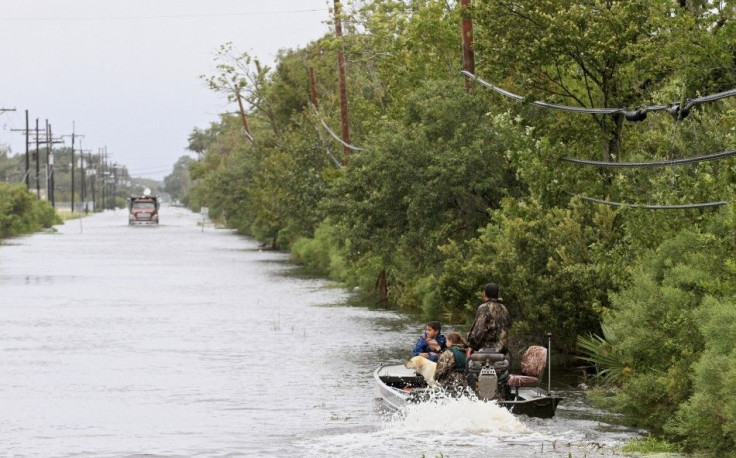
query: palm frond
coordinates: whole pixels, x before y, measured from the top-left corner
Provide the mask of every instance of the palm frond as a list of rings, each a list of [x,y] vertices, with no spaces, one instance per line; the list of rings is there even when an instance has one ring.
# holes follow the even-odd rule
[[[578,359],[595,364],[597,372],[597,377],[605,384],[616,384],[621,382],[629,369],[621,359],[610,342],[603,337],[592,334],[588,336],[579,336],[577,340],[577,344],[583,355],[577,357]]]

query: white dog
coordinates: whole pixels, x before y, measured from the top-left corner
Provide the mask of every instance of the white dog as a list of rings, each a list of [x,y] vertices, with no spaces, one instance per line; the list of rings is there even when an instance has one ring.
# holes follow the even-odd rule
[[[435,387],[435,381],[434,376],[436,367],[436,363],[422,356],[415,356],[405,363],[405,367],[409,369],[413,369],[422,376],[430,387]]]

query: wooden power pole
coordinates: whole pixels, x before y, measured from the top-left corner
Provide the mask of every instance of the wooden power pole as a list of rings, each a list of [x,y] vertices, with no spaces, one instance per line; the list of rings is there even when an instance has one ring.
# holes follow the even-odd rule
[[[28,110],[25,110],[25,129],[9,129],[12,131],[19,131],[24,132],[25,138],[25,170],[24,181],[26,185],[27,190],[30,191],[30,177],[29,179],[30,171],[30,139],[29,114]]]
[[[474,62],[474,57],[471,13],[470,9],[471,5],[471,0],[461,0],[462,30],[463,63],[463,69],[475,75]],[[466,91],[470,93],[471,87],[471,80],[466,75],[465,82]]]
[[[29,114],[28,110],[25,110],[25,180],[26,186],[28,191],[30,191],[30,181],[29,177],[30,171],[30,158],[29,151],[30,147],[29,136]]]
[[[246,137],[252,144],[253,142],[253,138],[248,125],[246,114],[243,103],[242,102],[242,98],[240,93],[240,89],[236,89],[236,97],[243,126]]]
[[[40,193],[40,151],[39,124],[39,120],[40,119],[36,118],[35,127],[35,139],[36,147],[35,151],[36,167],[35,173],[36,183],[36,189],[37,197],[40,201],[41,196]]]
[[[342,39],[343,37],[342,32],[340,2],[339,0],[334,0],[334,7],[335,29],[336,36],[339,42],[337,51],[338,61],[339,90],[340,98],[341,123],[342,127],[342,139],[345,144],[350,144],[350,139],[348,119],[347,93],[346,82],[345,62]],[[344,158],[344,163],[347,164],[350,151],[348,147],[343,144]]]
[[[319,109],[315,75],[313,67],[310,66],[308,69],[308,72],[310,84],[310,91],[312,102],[315,108],[315,109]]]
[[[75,192],[75,166],[74,151],[75,137],[74,126],[73,131],[71,135],[71,213],[74,213],[75,200],[74,196]]]

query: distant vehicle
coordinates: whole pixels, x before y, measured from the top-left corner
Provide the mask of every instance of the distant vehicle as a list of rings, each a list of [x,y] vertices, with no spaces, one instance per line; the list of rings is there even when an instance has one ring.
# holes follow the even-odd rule
[[[160,204],[158,196],[143,195],[145,196],[132,196],[128,198],[129,217],[128,221],[130,225],[144,225],[159,224],[159,216],[158,211]]]

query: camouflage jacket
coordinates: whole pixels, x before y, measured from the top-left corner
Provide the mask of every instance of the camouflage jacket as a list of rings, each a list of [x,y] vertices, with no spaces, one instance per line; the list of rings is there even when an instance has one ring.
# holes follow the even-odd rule
[[[467,386],[465,375],[465,358],[462,354],[462,360],[460,365],[456,360],[455,355],[449,346],[440,356],[438,360],[435,372],[435,380],[444,388],[461,388]],[[456,346],[463,353],[465,352],[465,346]]]
[[[471,348],[476,351],[481,348],[494,348],[498,349],[504,353],[508,353],[508,338],[507,334],[510,323],[510,316],[505,306],[498,299],[492,299],[480,305],[476,314],[475,320],[468,334],[468,343]]]

